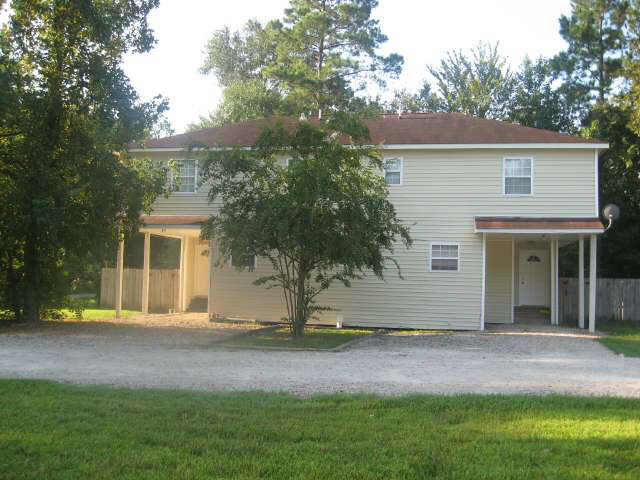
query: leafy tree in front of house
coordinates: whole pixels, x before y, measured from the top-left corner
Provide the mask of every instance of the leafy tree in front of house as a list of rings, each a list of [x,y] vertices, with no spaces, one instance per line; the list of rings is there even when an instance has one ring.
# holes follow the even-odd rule
[[[292,0],[282,19],[274,20],[263,25],[255,21],[249,22],[241,32],[232,32],[227,28],[215,32],[206,49],[207,56],[202,71],[206,74],[212,74],[223,89],[223,98],[216,112],[192,125],[193,129],[276,115],[313,115],[333,109],[345,111],[364,111],[373,106],[367,98],[359,95],[370,84],[384,85],[386,78],[399,76],[404,59],[398,54],[381,55],[378,51],[388,38],[381,32],[378,20],[372,18],[372,11],[378,5],[378,0]]]
[[[211,181],[210,202],[217,198],[223,202],[220,211],[204,226],[204,236],[216,239],[221,259],[257,257],[270,263],[273,272],[257,279],[255,284],[282,289],[286,303],[288,319],[293,336],[303,336],[305,325],[314,314],[330,307],[318,303],[319,295],[337,282],[346,285],[368,273],[382,279],[386,267],[400,268],[391,256],[395,248],[412,244],[409,230],[398,218],[394,207],[388,199],[388,189],[381,173],[382,161],[378,148],[367,146],[369,142],[368,130],[359,121],[344,114],[336,113],[320,122],[301,121],[294,129],[275,124],[265,129],[252,150],[224,149],[209,152],[203,166],[203,181]],[[344,137],[352,140],[346,144],[340,142]]]
[[[158,0],[98,1],[76,0],[12,0],[7,21],[0,31],[0,185],[0,246],[0,268],[3,278],[0,282],[0,308],[10,308],[15,318],[38,322],[46,309],[60,304],[70,289],[69,266],[95,262],[113,252],[118,230],[126,234],[136,230],[141,210],[148,209],[157,195],[164,191],[166,182],[164,170],[156,168],[149,159],[131,159],[126,153],[126,146],[150,133],[166,106],[164,101],[141,102],[122,69],[122,57],[128,52],[147,52],[155,41],[147,22],[147,14],[158,5]]]

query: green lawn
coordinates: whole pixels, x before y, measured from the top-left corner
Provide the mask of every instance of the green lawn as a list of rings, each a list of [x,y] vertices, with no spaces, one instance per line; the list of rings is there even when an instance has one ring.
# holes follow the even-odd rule
[[[109,319],[115,318],[115,309],[103,308],[98,305],[95,298],[91,298],[83,300],[77,300],[73,303],[84,305],[85,307],[82,314],[82,319],[86,320]],[[65,308],[60,310],[60,311],[65,318],[75,319],[76,317],[75,313],[69,308]],[[121,310],[123,318],[141,315],[141,311],[125,310]]]
[[[640,357],[640,326],[630,326],[629,324],[613,323],[598,324],[598,330],[608,333],[608,335],[599,339],[599,342],[617,353],[621,353],[627,356]]]
[[[0,380],[0,478],[5,479],[196,479],[205,478],[280,479],[628,479],[640,479],[640,400],[608,398],[580,398],[556,396],[409,396],[389,398],[370,396],[325,396],[302,399],[282,394],[224,394],[70,386],[41,381]]]
[[[306,327],[305,334],[302,338],[292,338],[288,327],[282,327],[275,330],[232,338],[222,344],[230,346],[270,347],[287,348],[314,349],[329,349],[337,347],[357,338],[373,333],[371,330],[324,328]]]
[[[115,309],[86,309],[83,312],[82,320],[111,319],[115,318]],[[141,312],[137,311],[127,310],[121,310],[123,318],[141,315]],[[75,319],[75,314],[68,309],[62,309],[61,311],[65,318]]]

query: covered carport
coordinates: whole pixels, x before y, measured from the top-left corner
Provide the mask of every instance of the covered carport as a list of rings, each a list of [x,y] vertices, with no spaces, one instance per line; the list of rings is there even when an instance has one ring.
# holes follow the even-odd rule
[[[598,217],[554,217],[488,216],[475,218],[475,232],[482,235],[483,249],[483,315],[485,323],[515,323],[515,306],[546,307],[550,309],[550,325],[558,325],[559,247],[578,241],[579,249],[579,310],[578,323],[580,328],[585,328],[584,295],[584,256],[584,239],[589,238],[590,247],[589,260],[589,298],[588,327],[591,332],[595,332],[596,310],[597,236],[604,232],[604,226]]]
[[[210,298],[211,266],[210,243],[200,240],[201,224],[208,219],[209,215],[141,215],[143,225],[139,232],[144,235],[143,268],[141,298],[142,312],[146,315],[149,311],[150,265],[151,251],[151,235],[179,239],[180,241],[179,285],[178,306],[177,311],[185,312],[194,297],[206,297],[207,311],[211,312]],[[118,247],[116,267],[115,310],[117,319],[121,317],[123,292],[124,262],[124,240],[121,240]]]

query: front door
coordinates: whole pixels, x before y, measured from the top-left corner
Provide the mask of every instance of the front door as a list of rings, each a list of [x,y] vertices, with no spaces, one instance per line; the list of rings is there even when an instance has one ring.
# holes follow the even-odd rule
[[[549,306],[549,279],[550,275],[549,270],[549,253],[547,250],[535,249],[521,249],[519,261],[519,305]]]

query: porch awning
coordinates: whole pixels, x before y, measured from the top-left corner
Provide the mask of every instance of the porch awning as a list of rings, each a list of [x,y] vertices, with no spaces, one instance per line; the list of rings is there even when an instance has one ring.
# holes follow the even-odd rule
[[[143,224],[148,226],[157,225],[174,226],[195,225],[203,223],[211,217],[208,215],[141,215],[140,218]]]
[[[543,217],[516,217],[497,216],[493,217],[475,217],[475,233],[513,233],[536,234],[595,234],[604,232],[604,227],[600,219],[596,217],[555,217],[551,218]]]

